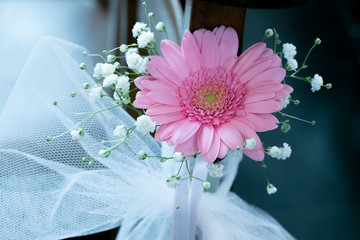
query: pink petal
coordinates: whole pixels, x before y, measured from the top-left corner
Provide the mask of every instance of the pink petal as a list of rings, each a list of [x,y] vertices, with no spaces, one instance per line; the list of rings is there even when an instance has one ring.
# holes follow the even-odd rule
[[[236,64],[238,60],[238,57],[229,57],[228,59],[224,61],[223,65],[224,69],[232,72],[234,67]]]
[[[205,29],[198,29],[200,30],[196,30],[193,34],[194,37],[199,47],[201,53],[202,50],[202,47],[204,38],[203,37],[206,31]]]
[[[266,48],[262,54],[261,54],[259,58],[261,59],[270,58],[274,56],[278,56],[276,55],[275,55],[272,49]],[[278,58],[280,59],[279,56]]]
[[[184,114],[177,112],[173,113],[169,113],[156,115],[149,115],[153,121],[155,121],[157,125],[160,125],[177,121],[185,119],[186,117]]]
[[[223,26],[221,26],[216,33],[215,36],[217,39],[219,44],[220,54],[220,63],[223,64],[229,57],[233,57],[237,56],[237,54],[239,46],[239,42],[238,37],[236,31],[232,28],[230,27],[226,28]]]
[[[210,149],[207,153],[203,154],[204,160],[210,163],[214,162],[219,154],[220,146],[220,138],[217,133],[218,132],[214,131],[214,134]]]
[[[253,79],[253,78],[258,76],[265,71],[268,70],[272,62],[271,59],[261,59],[263,60],[259,60],[254,63],[253,66],[249,67],[249,69],[241,75],[241,81],[242,83],[246,83]]]
[[[233,119],[229,122],[238,128],[244,140],[252,138],[255,138],[256,142],[256,146],[254,149],[250,150],[243,150],[243,153],[247,155],[249,157],[256,161],[262,161],[264,158],[264,152],[261,141],[256,132],[244,123],[243,122]]]
[[[221,25],[220,27],[216,27],[212,30],[214,31],[212,31],[216,38],[219,43],[220,43],[222,36],[226,28],[225,26]]]
[[[184,109],[182,107],[178,106],[174,106],[162,104],[156,104],[151,106],[147,109],[146,114],[151,115],[156,115],[170,113],[180,112]]]
[[[270,81],[274,82],[279,83],[283,80],[286,74],[286,70],[282,68],[273,68],[268,70],[267,70],[258,75],[254,78],[248,83],[248,86],[252,86],[258,83],[260,83],[266,81]]]
[[[170,67],[179,77],[179,78],[183,80],[184,79],[188,76],[190,71],[189,70],[187,63],[182,53],[182,51],[180,47],[174,42],[169,40],[162,40],[160,45],[161,49],[161,51]]]
[[[258,60],[261,55],[265,51],[266,47],[266,44],[261,42],[254,45],[249,48],[243,53],[240,56],[236,66],[235,65],[234,72],[235,72],[239,75],[241,75],[257,60]]]
[[[182,122],[186,119],[182,120],[181,120],[165,124],[161,125],[156,131],[155,136],[155,140],[160,142],[168,140],[171,136],[174,130],[175,131],[180,126],[184,123]]]
[[[224,158],[226,155],[228,151],[228,146],[222,141],[220,141],[220,146],[219,153],[218,157],[220,158]]]
[[[273,55],[271,59],[272,61],[271,67],[273,68],[277,68],[281,66],[281,60],[279,56],[277,55]],[[269,51],[273,52],[272,50]]]
[[[271,114],[257,114],[247,113],[246,115],[242,120],[246,123],[250,122],[252,124],[257,128],[254,129],[258,132],[262,132],[272,130],[277,128],[279,122],[276,117]],[[247,124],[248,125],[250,126],[251,125]]]
[[[280,103],[274,100],[265,100],[267,101],[262,101],[250,103],[246,104],[244,109],[246,112],[255,113],[272,113],[278,111],[283,107],[282,103]]]
[[[192,72],[195,72],[200,70],[201,66],[201,59],[200,50],[198,45],[194,37],[190,32],[191,31],[187,30],[184,33],[182,43],[182,47],[183,53],[185,57]]]
[[[163,64],[161,57],[155,58],[156,57],[151,57],[151,59],[155,59],[148,62],[147,67],[149,73],[156,78],[164,78],[177,86],[181,86],[183,80],[169,68],[171,67],[166,64]]]
[[[272,92],[276,92],[282,89],[283,88],[283,84],[279,83],[277,83],[270,81],[265,81],[267,82],[258,83],[252,86],[248,87],[248,91],[246,92],[267,92],[271,91]]]
[[[216,130],[219,136],[224,143],[232,149],[235,149],[243,143],[243,139],[241,135],[233,125],[229,123],[223,123],[216,128]]]
[[[137,87],[141,90],[143,90],[142,81],[145,80],[153,79],[154,81],[154,78],[150,76],[139,76],[141,77],[137,77],[134,81],[134,82],[136,86]]]
[[[174,93],[173,93],[163,90],[153,90],[146,94],[147,97],[152,100],[156,102],[165,104],[167,105],[180,106],[177,97],[177,93],[175,96]]]
[[[183,123],[179,128],[174,131],[172,136],[171,137],[172,142],[176,143],[174,144],[179,144],[184,142],[187,140],[197,132],[201,125],[201,122],[197,121],[193,121],[188,120],[184,121],[183,122]]]
[[[186,155],[194,155],[198,149],[197,144],[197,133],[196,133],[186,141],[184,143],[178,144],[177,144],[175,148],[175,152],[181,152],[185,154]]]
[[[276,93],[276,99],[281,99],[286,98],[289,94],[293,92],[293,88],[291,86],[284,84],[283,83],[283,88],[277,92]]]
[[[146,109],[150,106],[154,104],[156,104],[158,103],[154,101],[146,96],[146,94],[149,92],[144,90],[142,91],[137,92],[135,102],[134,100],[133,105],[137,108]]]
[[[146,80],[142,80],[141,83],[142,87],[147,89],[150,90],[166,90],[175,92],[174,89],[176,88],[174,84],[170,83],[170,82],[163,79],[150,79]],[[135,81],[137,80],[136,78]],[[136,82],[135,83],[136,85]]]
[[[276,94],[272,92],[252,92],[250,91],[249,93],[245,95],[245,98],[244,103],[247,104],[249,103],[261,101],[270,99],[276,96]]]
[[[218,44],[216,39],[212,32],[208,31],[207,30],[204,34],[204,41],[203,39],[201,54],[203,67],[208,68],[214,68],[220,65],[220,54]]]
[[[210,149],[214,133],[214,129],[212,125],[210,124],[202,124],[201,128],[199,130],[198,136],[197,141],[198,139],[198,144],[200,152],[205,153],[207,153],[209,150]]]

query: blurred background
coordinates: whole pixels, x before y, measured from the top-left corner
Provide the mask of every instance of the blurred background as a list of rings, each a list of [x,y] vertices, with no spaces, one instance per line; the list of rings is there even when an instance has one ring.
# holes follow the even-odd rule
[[[274,27],[278,30],[282,43],[289,42],[297,46],[298,53],[296,58],[300,64],[317,36],[322,40],[322,44],[314,49],[307,63],[309,67],[303,71],[303,76],[313,76],[316,72],[323,77],[325,83],[332,82],[333,88],[329,90],[323,89],[315,93],[310,92],[310,85],[294,80],[289,83],[296,88],[293,99],[298,99],[302,102],[299,106],[290,105],[286,112],[308,120],[316,120],[317,126],[291,120],[292,130],[286,134],[278,130],[268,133],[261,134],[262,140],[269,144],[281,146],[284,141],[290,144],[293,150],[291,158],[284,161],[267,158],[269,180],[279,189],[275,195],[268,196],[265,189],[266,185],[264,172],[259,163],[245,157],[239,168],[238,176],[232,189],[247,202],[264,210],[274,217],[297,239],[360,239],[360,211],[358,175],[360,156],[360,107],[357,90],[360,72],[360,0],[314,0],[305,4],[289,8],[273,9],[247,9],[243,45],[243,50],[262,39],[265,29]],[[46,35],[56,36],[86,47],[92,52],[100,52],[104,49],[109,49],[121,43],[134,41],[129,31],[134,23],[140,19],[145,22],[140,0],[102,0],[0,0],[0,67],[1,71],[0,86],[0,113],[21,70],[39,37]],[[155,22],[160,20],[166,23],[172,40],[178,41],[182,31],[182,9],[185,1],[167,0],[148,0],[149,10],[156,13]],[[117,229],[82,238],[83,239],[114,239]],[[269,42],[271,48],[273,43]]]

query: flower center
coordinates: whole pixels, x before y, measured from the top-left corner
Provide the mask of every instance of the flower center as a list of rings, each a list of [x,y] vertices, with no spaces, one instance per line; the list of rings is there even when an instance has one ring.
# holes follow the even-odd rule
[[[183,113],[191,120],[197,120],[203,123],[210,123],[214,125],[218,125],[231,119],[237,109],[241,109],[242,107],[243,97],[245,93],[244,87],[236,76],[220,67],[212,69],[203,69],[188,76],[184,81],[182,87],[179,87],[177,91],[181,105],[183,109]]]

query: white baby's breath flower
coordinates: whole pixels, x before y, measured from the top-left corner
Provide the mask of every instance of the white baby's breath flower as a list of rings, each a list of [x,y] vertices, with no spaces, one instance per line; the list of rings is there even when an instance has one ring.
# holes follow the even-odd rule
[[[136,126],[136,130],[143,134],[144,135],[148,134],[150,132],[154,132],[156,125],[156,123],[152,121],[150,117],[147,115],[143,115],[138,117],[134,125]]]
[[[143,160],[147,158],[147,155],[145,151],[141,149],[142,150],[139,150],[138,154],[137,152],[138,159]]]
[[[274,146],[270,148],[268,153],[271,157],[276,158],[278,158],[281,152],[280,148],[276,147],[278,146]]]
[[[315,74],[313,78],[311,80],[311,91],[314,92],[320,90],[322,85],[323,85],[323,79],[320,75],[316,74]]]
[[[296,59],[292,58],[291,58],[287,60],[286,69],[289,71],[295,71],[298,67],[298,63]]]
[[[165,32],[166,31],[166,27],[164,23],[162,22],[158,22],[155,27],[155,29],[161,32]]]
[[[126,56],[126,62],[129,68],[137,70],[135,69],[137,69],[142,65],[143,59],[139,54],[136,53],[132,53]]]
[[[95,66],[93,71],[94,71],[93,75],[96,79],[100,79],[102,76],[102,67],[103,63],[97,63]]]
[[[138,53],[138,48],[134,47],[132,48],[130,48],[126,51],[125,56],[126,57],[131,54],[134,53]]]
[[[211,183],[207,181],[204,181],[202,184],[204,189],[207,189],[205,190],[210,189],[211,185]]]
[[[124,53],[128,50],[128,46],[126,44],[122,44],[119,49],[121,50],[119,51]]]
[[[138,37],[141,33],[142,32],[146,30],[147,30],[147,24],[142,22],[136,22],[134,26],[133,27],[132,31],[133,35],[134,38]]]
[[[283,50],[282,50],[284,58],[287,59],[293,59],[297,53],[296,48],[293,44],[289,43],[285,43],[284,45],[283,43]]]
[[[136,70],[140,73],[147,73],[147,69],[146,67],[149,60],[149,57],[146,57],[142,59],[141,65],[138,66]]]
[[[173,156],[174,161],[179,162],[180,162],[184,161],[185,157],[184,153],[180,152],[175,152]]]
[[[70,133],[72,137],[73,140],[79,140],[84,136],[84,132],[83,129],[78,129],[80,130],[74,130],[70,132],[72,133]]]
[[[154,40],[154,33],[149,31],[145,31],[141,33],[137,40],[138,46],[139,44],[139,48],[145,48],[150,42]]]
[[[100,101],[101,97],[102,87],[98,87],[91,89],[89,92],[89,96],[91,100],[91,101],[96,102]]]
[[[102,66],[101,73],[103,77],[106,77],[114,73],[115,69],[115,66],[112,64],[103,64]]]
[[[277,192],[277,189],[273,184],[269,183],[268,184],[266,188],[267,192],[269,195],[274,194]]]
[[[283,147],[279,149],[281,149],[281,152],[279,156],[279,159],[285,160],[285,159],[289,158],[292,152],[292,150],[290,146],[286,143],[283,143]]]
[[[255,138],[249,138],[251,139],[247,139],[244,141],[244,145],[245,149],[247,149],[251,150],[255,148],[256,146],[256,142]]]
[[[103,87],[110,87],[111,85],[115,85],[118,81],[119,76],[116,74],[112,74],[108,76],[104,79],[103,83]]]
[[[116,60],[116,56],[111,54],[109,55],[107,55],[107,62],[111,62],[110,63],[115,61]]]
[[[117,137],[122,140],[126,138],[127,134],[127,130],[125,129],[123,125],[119,125],[113,130],[113,134],[116,138]]]
[[[223,176],[223,173],[224,165],[223,165],[219,163],[208,163],[207,166],[209,174],[212,177],[219,178]]]
[[[123,93],[128,92],[130,88],[129,77],[124,75],[122,76],[121,76],[117,79],[116,90],[121,91]]]
[[[282,101],[283,105],[283,109],[285,109],[288,105],[290,102],[290,95],[288,95],[288,96],[282,99],[279,99]]]
[[[180,185],[181,183],[181,177],[177,175],[169,175],[169,176],[166,181],[166,183],[169,188],[173,188],[174,189]]]

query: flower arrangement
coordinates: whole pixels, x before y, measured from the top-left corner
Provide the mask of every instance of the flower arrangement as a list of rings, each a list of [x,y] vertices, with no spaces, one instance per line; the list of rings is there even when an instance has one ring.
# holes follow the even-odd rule
[[[262,166],[266,168],[264,161],[265,155],[284,160],[290,157],[292,151],[289,143],[283,143],[283,147],[267,146],[262,142],[257,133],[270,131],[280,127],[285,134],[291,130],[290,119],[295,119],[315,125],[315,121],[308,121],[285,113],[284,109],[290,104],[298,105],[301,101],[292,99],[290,94],[295,90],[289,85],[294,78],[309,83],[313,92],[317,91],[324,87],[328,89],[332,87],[330,83],[324,85],[322,77],[316,73],[313,77],[299,76],[300,72],[307,67],[306,63],[311,52],[322,41],[317,37],[300,67],[295,57],[297,53],[296,46],[290,43],[282,44],[282,50],[277,50],[281,43],[279,36],[275,29],[266,29],[263,40],[274,39],[273,50],[263,42],[256,43],[238,57],[239,39],[233,27],[219,26],[212,30],[199,29],[192,33],[186,29],[180,46],[168,39],[162,40],[160,46],[162,57],[158,52],[152,27],[168,36],[164,22],[153,23],[154,12],[147,13],[146,3],[142,3],[148,18],[148,23],[137,22],[131,31],[137,42],[129,45],[124,44],[109,51],[105,50],[100,54],[83,53],[84,56],[93,56],[102,59],[93,70],[93,76],[98,80],[96,84],[84,84],[84,90],[93,102],[99,102],[103,98],[111,98],[114,103],[113,107],[85,114],[85,118],[66,132],[54,137],[47,137],[48,142],[69,132],[74,140],[80,140],[86,133],[86,125],[95,115],[111,109],[125,107],[138,115],[134,126],[117,125],[113,131],[114,139],[104,140],[100,143],[111,143],[111,147],[99,150],[98,154],[103,157],[107,157],[124,143],[134,130],[144,135],[154,133],[155,141],[164,142],[176,148],[173,157],[151,156],[139,148],[138,157],[141,161],[150,158],[158,158],[162,162],[172,160],[180,164],[177,173],[171,173],[164,182],[171,188],[176,188],[183,180],[190,179],[201,181],[204,189],[209,189],[211,185],[209,181],[194,176],[188,159],[201,154],[206,162],[209,175],[218,178],[223,176],[223,166],[220,161],[231,151],[241,151],[251,159],[262,162]],[[267,178],[267,193],[272,194],[278,190]],[[82,160],[92,166],[94,161],[88,161],[88,156],[84,156]],[[85,64],[80,63],[80,70],[89,70]],[[187,175],[179,174],[184,166],[187,170]],[[131,99],[130,93],[136,91],[135,100]],[[116,50],[121,52],[120,56],[115,55]],[[284,121],[279,121],[277,116],[283,117]],[[71,93],[73,98],[80,93]],[[126,65],[119,62],[125,60]],[[60,106],[55,101],[53,105]]]

